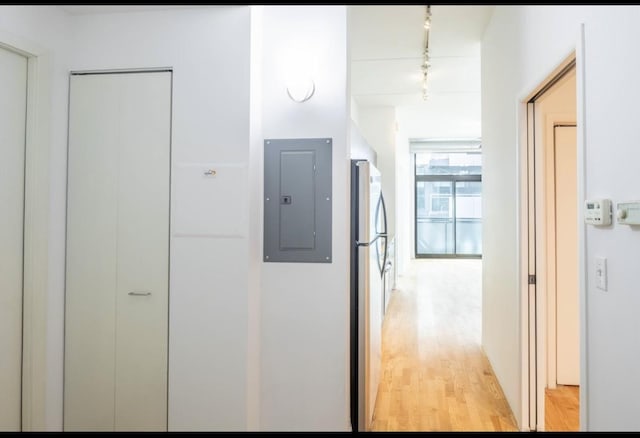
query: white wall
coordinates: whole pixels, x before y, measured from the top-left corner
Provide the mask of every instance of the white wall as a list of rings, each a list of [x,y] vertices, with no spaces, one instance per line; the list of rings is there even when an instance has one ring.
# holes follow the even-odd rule
[[[637,174],[640,151],[637,147],[636,117],[640,88],[634,86],[640,62],[633,54],[640,36],[640,6],[496,6],[492,19],[485,33],[482,48],[482,124],[484,155],[483,195],[484,227],[483,283],[485,316],[483,327],[483,345],[516,416],[520,414],[520,350],[519,279],[516,275],[519,256],[517,247],[518,181],[516,155],[518,140],[516,113],[517,99],[522,98],[536,86],[575,48],[579,38],[580,22],[585,24],[585,56],[579,63],[584,62],[584,108],[578,79],[578,101],[579,145],[584,143],[585,197],[610,197],[614,203],[638,198],[637,186],[629,176]],[[581,291],[586,308],[586,320],[581,321],[584,338],[581,377],[581,408],[586,407],[587,421],[583,416],[581,428],[587,430],[640,430],[640,418],[637,414],[637,394],[640,390],[640,375],[635,366],[640,360],[640,319],[636,318],[640,302],[634,274],[637,269],[636,253],[640,240],[637,230],[617,224],[605,228],[586,227],[581,224],[579,230],[585,233],[586,263],[586,288]],[[604,292],[595,287],[594,256],[608,257],[608,291]]]
[[[333,139],[332,198],[332,263],[264,263],[262,267],[261,294],[261,428],[265,430],[288,431],[350,431],[348,382],[349,366],[349,334],[348,323],[349,301],[349,160],[348,125],[350,118],[347,72],[346,6],[270,6],[264,7],[263,26],[263,138],[310,138],[329,137]],[[316,91],[311,99],[303,103],[295,103],[287,97],[285,81],[287,64],[302,50],[316,57],[315,81]]]
[[[73,16],[74,43],[71,70],[80,70],[173,67],[172,150],[172,223],[169,313],[169,430],[245,430],[248,426],[249,380],[256,382],[256,369],[249,369],[249,271],[255,283],[256,265],[250,266],[250,254],[255,255],[256,249],[249,245],[249,225],[246,217],[226,217],[224,212],[232,210],[221,205],[216,214],[223,223],[240,222],[240,238],[229,235],[196,237],[175,236],[175,219],[178,214],[188,216],[197,212],[176,211],[177,166],[186,163],[207,163],[248,165],[250,157],[250,7],[217,6],[182,10],[83,15]],[[249,180],[235,182],[224,190],[233,192],[238,202],[246,205],[256,197],[248,192]],[[255,316],[255,284],[251,290],[252,316]],[[254,222],[250,235],[256,237]]]
[[[385,200],[387,212],[388,233],[391,238],[395,235],[396,209],[396,147],[395,143],[396,139],[396,112],[394,107],[369,107],[360,109],[358,114],[360,131],[369,144],[373,147],[377,154],[377,162],[376,167],[380,170],[382,178],[382,189]]]
[[[520,9],[516,7],[496,7],[483,39],[482,54],[482,85],[483,99],[482,114],[483,136],[483,206],[483,313],[482,344],[511,407],[518,420],[521,414],[520,371],[519,281],[516,275],[518,261],[516,223],[517,166],[516,153],[517,143],[515,110],[517,94],[523,86],[518,84],[521,58],[513,59],[518,47],[516,34],[519,23],[502,17],[508,14],[517,16]],[[504,71],[515,71],[505,76]],[[511,57],[502,55],[505,50]],[[509,26],[505,30],[497,26]],[[493,98],[501,95],[501,100]]]
[[[377,153],[370,145],[362,135],[358,127],[352,119],[350,123],[349,135],[350,139],[350,159],[365,159],[376,165],[377,161]]]
[[[260,302],[261,290],[262,242],[263,238],[262,219],[263,144],[262,127],[262,56],[263,8],[259,6],[251,6],[251,55],[250,78],[250,140],[249,163],[249,239],[248,306],[247,381],[247,429],[251,431],[258,431],[260,427],[260,318],[261,313]]]
[[[41,239],[38,245],[48,251],[48,255],[36,255],[35,260],[46,257],[48,266],[43,268],[44,277],[35,279],[25,271],[25,287],[36,287],[42,281],[42,295],[32,296],[37,300],[27,303],[35,319],[34,342],[29,354],[33,361],[34,378],[30,387],[24,387],[23,400],[33,408],[23,411],[23,423],[34,430],[59,430],[62,422],[62,389],[64,274],[64,247],[66,179],[67,99],[68,90],[67,61],[70,32],[70,21],[64,12],[53,6],[13,6],[1,5],[0,10],[0,42],[37,55],[40,68],[37,86],[36,133],[41,160],[49,160],[48,183],[48,190],[41,194],[44,202],[49,204],[48,224],[43,224],[43,233],[38,232],[32,237]],[[48,233],[48,243],[44,240]],[[33,224],[38,224],[38,217]]]
[[[415,195],[414,172],[410,153],[409,142],[409,138],[403,129],[403,125],[398,121],[399,128],[396,134],[396,245],[395,249],[396,259],[396,277],[404,275],[410,261],[414,256],[414,201]]]
[[[467,92],[456,94],[432,94],[423,105],[405,105],[397,107],[397,117],[399,125],[409,138],[478,138],[481,132],[480,113],[481,109],[480,102],[480,93]]]
[[[352,120],[358,127],[359,123],[359,106],[355,99],[351,95],[350,100],[350,115]]]

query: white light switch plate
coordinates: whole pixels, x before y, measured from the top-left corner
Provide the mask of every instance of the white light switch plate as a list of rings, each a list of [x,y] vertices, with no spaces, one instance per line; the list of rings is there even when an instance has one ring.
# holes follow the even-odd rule
[[[602,257],[596,257],[595,260],[596,285],[599,289],[606,291],[607,289],[607,273],[606,258]]]

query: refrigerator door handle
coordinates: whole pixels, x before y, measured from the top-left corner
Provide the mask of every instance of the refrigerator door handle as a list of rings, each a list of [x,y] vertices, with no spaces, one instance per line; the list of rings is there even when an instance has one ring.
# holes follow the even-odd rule
[[[360,247],[367,247],[371,246],[380,238],[385,238],[388,236],[385,234],[378,234],[374,239],[369,242],[362,242],[356,241],[356,245]]]
[[[376,210],[376,217],[382,212],[383,226],[383,231],[378,235],[384,237],[384,246],[382,264],[379,258],[380,254],[378,253],[378,262],[381,275],[382,277],[384,274],[384,269],[387,261],[388,255],[387,227],[387,221],[386,206],[382,192],[381,191]],[[377,227],[378,224],[376,219],[375,226]],[[382,210],[380,213],[380,206],[382,206]],[[378,249],[376,246],[376,252],[378,252]]]
[[[376,218],[382,213],[383,225],[383,230],[379,231],[377,230],[378,224],[377,219],[375,225],[377,234],[387,235],[387,222],[386,205],[384,200],[384,196],[381,192],[376,208]],[[382,211],[380,211],[380,206],[382,206]]]
[[[388,259],[388,240],[385,233],[384,244],[384,251],[383,262],[381,268],[381,276],[383,276],[385,271],[385,269]]]
[[[380,235],[378,236],[384,239],[384,249],[382,253],[383,255],[382,263],[380,260],[380,254],[378,246],[376,246],[376,250],[378,263],[378,267],[380,272],[381,277],[384,275],[386,262],[387,262],[387,236],[385,233],[384,235]]]

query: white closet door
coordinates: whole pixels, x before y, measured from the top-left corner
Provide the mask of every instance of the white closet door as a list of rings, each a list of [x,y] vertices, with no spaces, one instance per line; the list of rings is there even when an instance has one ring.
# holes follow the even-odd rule
[[[65,430],[113,431],[114,422],[115,306],[117,229],[117,162],[118,122],[114,120],[119,108],[119,94],[116,78],[106,75],[102,78],[95,76],[72,76],[70,94],[69,145],[68,158],[67,251],[65,330],[64,412]],[[102,79],[98,85],[94,79]]]
[[[27,58],[0,48],[0,215],[1,220],[0,233],[0,431],[19,431],[21,427],[21,388],[23,265],[24,183],[27,78]]]
[[[128,104],[121,106],[119,174],[118,213],[118,273],[116,315],[116,430],[166,430],[167,390],[168,296],[169,249],[170,91],[171,84],[170,73],[121,74],[121,90]],[[128,295],[132,292],[152,295]]]
[[[167,388],[169,199],[171,76],[170,72],[72,75],[70,95],[67,236],[67,276],[65,334],[65,378],[64,430],[166,430]]]

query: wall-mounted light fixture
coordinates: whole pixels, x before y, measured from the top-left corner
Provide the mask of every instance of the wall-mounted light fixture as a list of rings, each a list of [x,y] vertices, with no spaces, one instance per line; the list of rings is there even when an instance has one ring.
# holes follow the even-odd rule
[[[288,81],[287,88],[287,93],[289,97],[294,101],[300,103],[304,102],[312,97],[315,91],[315,84],[313,80],[309,77],[300,77],[296,78],[293,78]]]
[[[313,54],[306,47],[295,47],[288,51],[285,63],[286,73],[286,88],[289,98],[295,102],[301,103],[307,101],[314,95],[316,87],[313,78],[316,71],[317,61]]]
[[[424,42],[423,61],[421,66],[422,74],[422,94],[423,100],[427,100],[428,96],[427,81],[428,75],[428,71],[431,66],[430,64],[429,43],[429,34],[431,27],[431,12],[430,5],[426,5],[424,28],[425,30]]]

